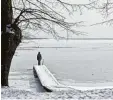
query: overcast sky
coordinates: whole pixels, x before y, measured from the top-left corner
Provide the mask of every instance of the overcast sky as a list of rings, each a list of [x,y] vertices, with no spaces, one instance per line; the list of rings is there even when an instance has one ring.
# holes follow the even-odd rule
[[[82,11],[82,15],[80,15],[80,12],[76,12],[72,15],[68,16],[68,15],[69,14],[64,11],[62,12],[65,17],[66,15],[67,19],[65,20],[73,22],[80,21],[84,21],[84,24],[87,26],[83,27],[79,27],[77,28],[75,27],[76,30],[81,31],[89,33],[84,35],[80,35],[78,36],[79,35],[74,35],[70,34],[70,37],[74,37],[77,38],[81,37],[92,38],[113,38],[113,26],[108,25],[104,24],[105,25],[99,25],[91,26],[89,25],[94,24],[105,20],[101,14],[99,13],[100,12],[95,10],[89,11],[85,9]],[[84,3],[87,4],[89,0],[63,0],[67,2],[69,1],[69,3],[84,4]],[[39,34],[37,34],[37,31],[32,32],[37,35],[35,36],[42,37],[50,37],[52,36],[43,33]],[[58,11],[61,11],[60,7],[56,7]],[[108,16],[110,17],[108,19],[111,17],[112,18],[113,16]],[[66,33],[61,33],[64,34]],[[106,0],[102,0],[104,1]]]

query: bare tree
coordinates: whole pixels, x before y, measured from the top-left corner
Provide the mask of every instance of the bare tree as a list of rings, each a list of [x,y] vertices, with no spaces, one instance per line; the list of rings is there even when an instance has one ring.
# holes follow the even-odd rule
[[[97,3],[99,0],[96,1],[90,0],[90,2],[86,4],[72,4],[68,2],[64,2],[64,0],[1,0],[2,5],[1,9],[2,27],[1,32],[2,30],[1,39],[1,81],[1,85],[4,86],[8,86],[8,77],[11,63],[12,59],[17,47],[21,41],[22,37],[22,30],[29,29],[35,29],[45,31],[43,32],[51,34],[50,33],[55,37],[61,37],[58,33],[57,28],[55,27],[59,27],[63,30],[66,30],[68,34],[70,32],[71,32],[75,34],[81,34],[81,32],[76,30],[72,30],[71,26],[77,26],[81,25],[82,21],[78,22],[67,22],[64,14],[59,11],[57,7],[58,7],[62,8],[64,12],[68,12],[70,14],[76,11],[79,11],[81,15],[82,11],[82,9],[97,9],[103,12],[105,11],[107,15],[111,15],[113,13],[109,11],[111,11],[113,3],[108,1],[103,5],[97,5]],[[111,21],[113,20],[112,18]]]
[[[113,25],[113,0],[95,0],[95,2],[94,6],[92,6],[93,9],[98,10],[101,15],[103,16],[104,20],[104,21],[92,24],[95,25],[102,24]],[[91,1],[93,2],[94,0]]]
[[[57,11],[59,9],[54,6],[62,7],[64,12],[66,9],[66,12],[70,13],[74,12],[74,9],[78,9],[81,12],[80,10],[82,10],[81,7],[87,8],[90,7],[91,3],[89,4],[71,4],[64,2],[63,2],[59,0],[32,0],[34,1],[28,0],[19,0],[15,1],[15,0],[13,2],[13,11],[15,11],[15,19],[18,19],[17,23],[21,28],[22,30],[27,29],[35,29],[44,31],[46,33],[52,34],[54,38],[55,37],[60,37],[62,36],[58,35],[58,32],[56,27],[60,27],[63,31],[64,30],[71,32],[75,34],[81,34],[82,32],[74,30],[71,29],[72,26],[78,26],[82,24],[83,22],[84,21],[70,23],[70,22],[65,21],[66,19],[65,15]],[[17,6],[18,4],[20,5],[19,7]]]
[[[1,3],[2,4],[1,15],[2,20],[1,21],[2,26],[1,31],[2,31],[1,34],[2,32],[1,37],[1,85],[4,86],[8,86],[8,77],[11,61],[12,59],[16,49],[19,44],[21,40],[21,31],[19,27],[17,26],[16,22],[12,23],[13,16],[12,5],[11,0],[2,0]]]
[[[22,31],[20,30],[32,28],[40,29],[47,33],[51,33],[54,37],[60,37],[57,32],[55,28],[53,28],[55,25],[60,27],[65,30],[75,33],[80,34],[80,32],[79,31],[75,31],[71,29],[71,26],[75,25],[78,26],[81,22],[70,23],[65,21],[65,17],[63,15],[56,11],[54,9],[52,6],[54,4],[58,4],[68,10],[68,7],[66,7],[68,3],[63,2],[59,0],[55,0],[50,2],[46,0],[8,0],[3,0],[1,1],[2,5],[1,10],[2,26],[1,43],[1,80],[1,85],[4,86],[8,86],[8,77],[11,63],[12,59],[17,47],[21,41],[22,37]],[[79,7],[84,5],[75,5],[75,7]],[[47,4],[46,4],[47,2],[51,4],[50,6]],[[70,7],[70,4],[69,5]]]

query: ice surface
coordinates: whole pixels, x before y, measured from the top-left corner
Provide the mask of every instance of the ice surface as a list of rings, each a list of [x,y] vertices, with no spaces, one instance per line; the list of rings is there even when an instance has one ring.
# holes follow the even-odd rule
[[[37,64],[36,57],[38,51],[41,51],[44,61],[44,63],[48,68],[55,76],[59,81],[68,85],[72,84],[73,85],[85,83],[85,84],[89,83],[91,87],[91,83],[93,83],[93,86],[98,83],[107,83],[113,85],[109,82],[113,82],[113,74],[112,76],[113,70],[113,40],[108,40],[110,41],[104,40],[89,40],[91,41],[83,40],[67,40],[69,41],[61,40],[58,41],[54,40],[24,40],[22,44],[19,46],[16,55],[18,55],[14,57],[11,69],[12,70],[31,69],[34,64]]]

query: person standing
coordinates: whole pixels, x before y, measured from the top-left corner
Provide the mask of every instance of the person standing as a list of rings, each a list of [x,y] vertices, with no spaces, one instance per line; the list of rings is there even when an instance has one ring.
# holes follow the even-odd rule
[[[41,64],[42,57],[40,52],[39,51],[37,55],[38,65],[42,65]]]

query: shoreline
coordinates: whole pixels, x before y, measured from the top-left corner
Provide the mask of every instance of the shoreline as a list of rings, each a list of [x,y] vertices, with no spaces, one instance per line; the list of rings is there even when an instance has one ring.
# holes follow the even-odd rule
[[[90,90],[84,91],[74,90],[76,91],[64,91],[58,92],[46,93],[48,92],[42,93],[36,93],[29,91],[25,90],[21,90],[12,88],[2,88],[1,91],[1,99],[4,100],[10,100],[25,99],[29,100],[28,99],[32,100],[36,99],[41,100],[65,100],[63,99],[68,100],[88,100],[88,99],[92,100],[96,99],[94,100],[112,100],[113,98],[113,88],[101,89]]]

